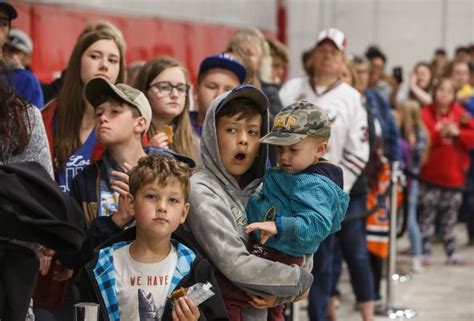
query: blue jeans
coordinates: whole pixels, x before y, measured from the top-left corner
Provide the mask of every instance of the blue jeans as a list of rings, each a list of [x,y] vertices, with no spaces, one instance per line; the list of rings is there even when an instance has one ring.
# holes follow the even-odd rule
[[[321,243],[318,250],[314,256],[314,264],[312,272],[314,280],[310,290],[308,301],[308,312],[310,321],[327,321],[327,307],[332,288],[332,273],[334,241],[334,235],[331,235]]]
[[[358,219],[353,221],[344,222],[341,229],[337,234],[337,239],[332,235],[322,242],[314,258],[314,266],[313,270],[314,280],[310,291],[309,298],[308,312],[311,321],[327,321],[327,308],[328,300],[335,287],[334,281],[335,275],[341,266],[334,266],[334,257],[336,242],[341,248],[343,256],[347,263],[351,278],[351,282],[358,302],[370,301],[374,299],[374,286],[372,274],[366,242],[365,219]],[[365,212],[366,208],[366,194],[356,197],[352,197],[346,215],[346,219],[358,213]]]
[[[408,198],[407,221],[407,225],[410,241],[411,247],[411,251],[413,256],[418,256],[422,255],[422,242],[420,230],[418,223],[417,216],[417,208],[418,198],[419,184],[418,180],[412,180],[410,186]]]
[[[343,222],[341,230],[337,232],[335,247],[340,247],[343,257],[346,262],[350,274],[351,284],[358,303],[374,300],[374,284],[366,240],[366,228],[365,219],[349,220],[352,216],[366,211],[367,194],[356,196],[351,198],[346,216],[346,221]],[[341,271],[341,266],[333,266],[333,272]],[[343,260],[333,260],[334,263],[341,265]]]

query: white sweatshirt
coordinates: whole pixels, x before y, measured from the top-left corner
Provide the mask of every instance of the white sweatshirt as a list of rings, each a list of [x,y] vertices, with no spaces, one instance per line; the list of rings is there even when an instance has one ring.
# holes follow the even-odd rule
[[[325,109],[331,121],[331,134],[328,151],[325,157],[330,161],[342,167],[344,179],[344,191],[349,192],[364,168],[368,160],[369,155],[367,115],[365,108],[363,107],[360,94],[353,88],[347,84],[342,82],[333,88],[317,96],[315,91],[311,86],[308,76],[306,76],[293,79],[284,84],[279,93],[283,106],[287,106],[298,100],[304,99]]]

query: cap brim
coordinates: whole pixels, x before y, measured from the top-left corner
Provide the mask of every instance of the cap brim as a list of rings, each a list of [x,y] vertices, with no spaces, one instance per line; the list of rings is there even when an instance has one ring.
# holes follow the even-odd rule
[[[246,98],[251,100],[255,103],[259,110],[262,114],[267,110],[269,105],[269,101],[265,94],[261,90],[254,86],[250,85],[244,85],[236,88],[231,91],[220,103],[215,112],[217,114],[223,106],[227,105],[231,101],[238,98]]]
[[[239,80],[241,84],[245,82],[247,76],[247,72],[244,66],[237,62],[226,59],[219,57],[207,57],[201,64],[199,72],[199,76],[210,69],[217,68],[225,69],[230,71],[236,75]]]
[[[338,50],[343,51],[344,51],[344,47],[338,45],[336,41],[329,37],[326,37],[320,40],[316,43],[315,47],[319,46],[322,42],[327,41],[329,41],[334,44],[334,45]]]
[[[278,145],[282,146],[291,145],[295,144],[304,139],[308,135],[302,134],[291,133],[283,132],[270,132],[270,133],[266,135],[258,140],[262,143],[264,143],[274,145]]]
[[[193,159],[192,159],[188,157],[177,153],[170,149],[158,149],[157,152],[159,155],[172,158],[181,162],[182,162],[186,163],[189,167],[191,169],[195,169],[196,165],[196,164]]]
[[[116,87],[110,83],[104,78],[100,77],[95,77],[90,80],[86,85],[85,90],[85,95],[88,102],[95,108],[96,108],[101,101],[99,100],[105,96],[115,97],[120,99],[134,106],[136,104],[132,101]]]
[[[17,12],[15,8],[10,4],[6,2],[1,2],[0,5],[0,9],[3,9],[7,14],[10,20],[17,18]]]
[[[27,55],[29,55],[33,52],[32,51],[25,47],[27,46],[20,44],[8,40],[5,44]]]

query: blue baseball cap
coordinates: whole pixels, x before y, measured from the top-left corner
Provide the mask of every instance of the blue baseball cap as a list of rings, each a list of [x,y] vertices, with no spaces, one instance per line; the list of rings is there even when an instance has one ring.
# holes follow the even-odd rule
[[[224,53],[223,54],[213,55],[206,57],[202,62],[200,66],[199,71],[198,78],[210,69],[216,68],[220,68],[228,70],[234,73],[238,78],[241,84],[243,84],[247,76],[246,68],[231,55]]]
[[[10,21],[16,18],[17,18],[17,12],[15,8],[10,4],[7,2],[3,0],[0,0],[0,9],[3,9],[6,13]]]

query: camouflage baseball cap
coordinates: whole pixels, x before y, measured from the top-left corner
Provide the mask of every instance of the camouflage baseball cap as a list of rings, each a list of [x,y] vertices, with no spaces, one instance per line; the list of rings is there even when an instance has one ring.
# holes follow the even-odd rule
[[[299,142],[307,136],[311,136],[329,139],[331,130],[330,126],[330,122],[326,112],[322,108],[311,103],[305,100],[300,100],[282,109],[275,117],[273,127],[270,133],[260,139],[260,142],[275,145],[291,145]]]

